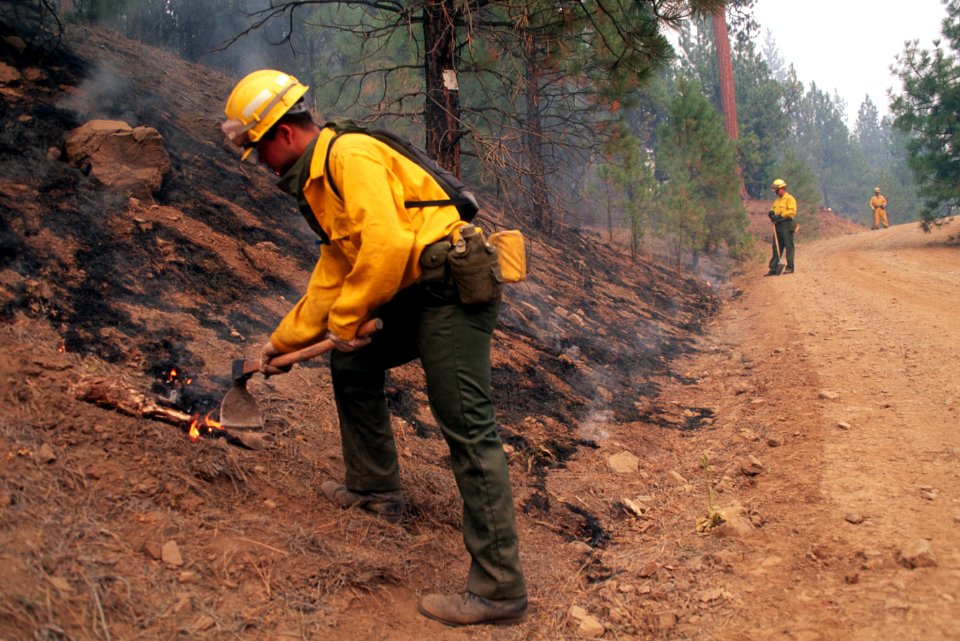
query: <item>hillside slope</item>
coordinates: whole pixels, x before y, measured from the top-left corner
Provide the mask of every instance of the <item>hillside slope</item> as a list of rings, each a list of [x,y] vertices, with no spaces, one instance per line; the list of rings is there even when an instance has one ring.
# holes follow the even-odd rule
[[[316,491],[323,479],[341,477],[337,428],[326,369],[318,362],[251,386],[267,416],[268,446],[252,452],[215,437],[189,442],[185,425],[115,412],[77,398],[92,385],[132,394],[135,408],[200,415],[215,411],[228,385],[231,359],[252,355],[305,284],[317,252],[310,232],[264,170],[240,163],[222,144],[216,126],[231,79],[108,33],[70,26],[58,50],[45,50],[10,10],[27,3],[5,3],[1,36],[21,35],[27,48],[7,37],[0,46],[0,61],[16,72],[3,82],[0,190],[0,449],[6,458],[0,473],[0,632],[3,638],[294,638],[359,638],[361,627],[381,625],[420,638],[423,623],[411,606],[422,589],[459,589],[467,564],[460,540],[458,497],[444,459],[445,447],[427,407],[420,372],[414,365],[391,372],[389,394],[407,489],[416,517],[397,526],[333,509]],[[670,361],[686,351],[720,299],[704,281],[674,273],[649,260],[630,261],[618,250],[570,232],[554,241],[531,236],[531,279],[508,292],[494,348],[494,395],[508,451],[533,599],[540,614],[530,627],[503,634],[547,633],[563,624],[572,591],[588,591],[617,572],[600,556],[632,513],[589,494],[592,469],[606,478],[606,456],[627,450],[642,457],[710,421],[710,408],[662,401],[657,392],[671,378]],[[109,190],[84,171],[61,160],[65,133],[94,117],[156,127],[173,162],[156,202],[139,201]],[[608,430],[619,425],[644,426],[641,443],[611,443]],[[372,599],[398,600],[374,621],[355,606]],[[515,225],[490,208],[483,217],[490,228]],[[646,473],[659,480],[669,471],[653,467]]]

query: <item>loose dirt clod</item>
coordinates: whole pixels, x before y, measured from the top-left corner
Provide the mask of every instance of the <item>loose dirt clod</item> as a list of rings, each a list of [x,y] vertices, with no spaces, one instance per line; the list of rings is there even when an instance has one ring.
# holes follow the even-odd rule
[[[898,560],[902,565],[911,569],[922,567],[936,567],[938,564],[937,558],[933,551],[930,541],[923,539],[918,539],[908,544],[899,551]]]

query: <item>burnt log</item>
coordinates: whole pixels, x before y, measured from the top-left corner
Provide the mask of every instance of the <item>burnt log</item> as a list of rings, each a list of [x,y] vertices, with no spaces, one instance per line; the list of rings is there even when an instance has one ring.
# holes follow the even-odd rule
[[[165,406],[159,402],[150,399],[144,394],[124,384],[106,377],[82,377],[72,387],[74,398],[131,416],[155,420],[178,426],[189,435],[192,423],[205,420],[173,407]],[[258,450],[264,448],[265,444],[262,434],[253,432],[233,431],[216,424],[212,428],[201,424],[196,435],[223,438],[230,444],[250,449]]]

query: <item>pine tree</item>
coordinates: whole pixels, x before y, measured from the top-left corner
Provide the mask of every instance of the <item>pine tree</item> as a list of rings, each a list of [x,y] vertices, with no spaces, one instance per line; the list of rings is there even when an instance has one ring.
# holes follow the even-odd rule
[[[656,183],[651,155],[640,139],[631,133],[626,127],[621,127],[621,134],[614,137],[605,145],[604,154],[608,161],[598,171],[599,177],[603,182],[609,194],[608,207],[620,212],[630,231],[630,245],[631,257],[636,257],[640,249],[640,243],[648,230],[656,194]]]
[[[903,93],[893,100],[891,108],[896,117],[894,126],[911,136],[907,142],[908,160],[915,177],[919,193],[923,198],[922,222],[925,230],[960,212],[960,89],[960,0],[950,0],[946,5],[947,16],[942,23],[943,41],[935,41],[933,50],[921,50],[916,41],[907,45],[895,69],[903,84]]]
[[[739,198],[739,184],[734,146],[724,130],[721,116],[703,94],[698,85],[681,78],[678,84],[678,93],[670,105],[668,122],[658,131],[657,172],[664,181],[660,226],[661,231],[676,239],[679,250],[695,253],[715,253],[725,247],[734,252],[740,248],[746,226],[746,215]]]
[[[862,208],[862,183],[865,173],[865,162],[859,148],[854,142],[846,123],[842,100],[836,95],[832,96],[818,89],[815,83],[811,83],[809,90],[804,94],[792,116],[794,127],[790,141],[801,160],[808,164],[818,178],[821,198],[826,206],[851,217]]]

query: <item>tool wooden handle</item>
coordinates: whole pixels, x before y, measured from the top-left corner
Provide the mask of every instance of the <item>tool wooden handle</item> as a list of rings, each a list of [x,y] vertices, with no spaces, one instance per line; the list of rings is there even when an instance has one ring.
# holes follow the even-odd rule
[[[270,360],[270,365],[278,367],[282,367],[309,360],[330,351],[334,350],[334,344],[332,340],[325,339],[320,342],[307,347],[300,350],[280,355]],[[380,319],[371,319],[359,327],[357,334],[358,337],[366,337],[382,328],[383,324]]]

